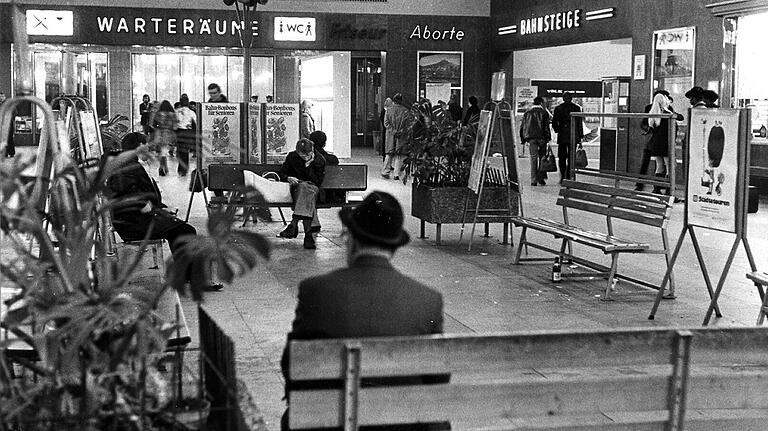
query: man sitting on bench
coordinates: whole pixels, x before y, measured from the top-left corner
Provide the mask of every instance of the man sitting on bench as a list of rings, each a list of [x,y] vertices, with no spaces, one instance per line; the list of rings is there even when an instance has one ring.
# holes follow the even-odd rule
[[[296,238],[298,234],[298,221],[302,221],[305,234],[303,245],[305,249],[316,249],[314,236],[320,229],[320,224],[317,216],[316,205],[321,196],[322,191],[320,188],[324,179],[325,171],[325,159],[314,151],[313,141],[303,138],[296,143],[296,150],[289,153],[286,158],[279,173],[281,181],[287,181],[291,186],[291,193],[294,203],[292,221],[278,236],[284,238]]]
[[[148,159],[149,152],[145,136],[137,132],[127,134],[123,139],[121,145],[123,151],[135,150],[137,154],[114,167],[115,173],[108,178],[107,183],[111,198],[117,201],[113,209],[113,224],[116,231],[124,241],[140,241],[146,239],[167,239],[174,257],[183,242],[179,240],[184,236],[197,235],[194,227],[174,216],[162,202],[161,194],[154,179],[149,176],[139,160],[139,156],[144,160]],[[190,279],[205,280],[203,291],[219,291],[224,287],[220,284],[212,284],[202,268],[198,265],[193,265],[189,275]]]

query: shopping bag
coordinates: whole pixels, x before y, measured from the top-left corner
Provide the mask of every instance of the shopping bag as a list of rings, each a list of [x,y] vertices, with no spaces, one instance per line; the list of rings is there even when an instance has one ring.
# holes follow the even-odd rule
[[[541,158],[538,169],[541,172],[557,172],[557,165],[555,157],[550,146],[548,144],[546,154]]]
[[[576,151],[574,157],[574,168],[584,168],[588,166],[588,161],[586,152],[583,148],[582,143],[578,143]]]
[[[292,202],[292,199],[290,191],[290,184],[269,179],[258,175],[251,171],[243,170],[244,180],[244,186],[256,189],[266,203],[281,203]],[[265,174],[267,177],[269,173]]]

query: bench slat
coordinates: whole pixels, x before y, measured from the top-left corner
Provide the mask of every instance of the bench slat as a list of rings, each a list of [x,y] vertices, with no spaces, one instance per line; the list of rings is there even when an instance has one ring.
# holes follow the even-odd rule
[[[262,176],[265,172],[279,172],[281,164],[211,164],[208,168],[209,180],[208,184],[210,189],[244,191],[244,181],[242,171],[248,170]],[[367,187],[367,164],[341,164],[326,166],[324,181],[322,187],[327,190],[365,191]]]
[[[760,271],[754,271],[756,272],[748,273],[747,272],[746,277],[751,280],[759,284],[766,285],[768,285],[768,274],[764,272]]]
[[[669,350],[676,332],[665,330],[627,330],[599,333],[533,333],[538,336],[505,334],[478,336],[444,335],[409,337],[386,337],[361,339],[364,360],[360,371],[362,377],[383,377],[388,376],[468,372],[481,368],[501,372],[524,369],[567,367],[571,368],[592,367],[615,364],[619,361],[627,366],[670,363]],[[324,339],[296,342],[290,344],[291,380],[308,380],[339,379],[344,376],[342,360],[346,339]],[[627,351],[633,351],[629,357]]]
[[[609,411],[666,410],[669,374],[660,375],[629,375],[612,380],[596,379],[583,380],[573,379],[555,379],[534,383],[529,382],[519,383],[514,382],[465,384],[450,384],[364,388],[360,390],[358,424],[363,425],[390,424],[420,422],[436,422],[454,419],[485,421],[489,419],[508,417],[546,417],[556,415],[594,413]],[[313,390],[309,391],[291,391],[291,429],[341,426],[343,390]]]
[[[639,213],[613,208],[608,208],[604,206],[581,201],[569,200],[565,198],[558,198],[557,205],[563,206],[579,210],[598,214],[615,218],[620,218],[625,220],[655,227],[664,227],[667,221],[667,217],[660,218],[650,215],[646,216]]]
[[[649,203],[659,204],[671,207],[674,199],[672,196],[662,196],[646,192],[641,192],[628,189],[623,189],[615,187],[569,180],[564,180],[561,186],[565,189],[575,189],[589,191],[599,193],[606,195],[620,196],[637,200],[647,201]]]
[[[536,230],[551,234],[557,237],[569,239],[581,243],[600,249],[606,253],[614,251],[631,251],[638,252],[650,249],[650,244],[636,242],[597,232],[589,231],[550,220],[537,218],[530,218],[514,217],[511,222],[517,226],[526,226]]]
[[[665,217],[670,208],[663,204],[651,203],[642,200],[620,197],[615,197],[607,195],[592,193],[579,190],[565,189],[561,191],[560,196],[570,201],[572,199],[597,203],[618,208],[622,208],[638,212],[644,214],[654,215],[660,217]]]

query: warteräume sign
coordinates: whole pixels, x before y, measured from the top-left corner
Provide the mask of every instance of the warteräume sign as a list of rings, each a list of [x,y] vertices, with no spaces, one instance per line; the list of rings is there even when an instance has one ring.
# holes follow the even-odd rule
[[[239,30],[251,31],[253,36],[258,36],[258,20],[249,21],[247,28],[245,21],[205,18],[194,19],[162,18],[154,17],[150,18],[136,17],[127,19],[124,17],[96,16],[99,33],[112,33],[170,35],[227,35],[237,35]]]

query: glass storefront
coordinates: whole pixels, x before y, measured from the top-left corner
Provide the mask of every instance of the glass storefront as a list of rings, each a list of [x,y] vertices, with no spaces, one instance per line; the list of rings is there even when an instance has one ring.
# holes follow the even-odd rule
[[[140,119],[139,108],[143,95],[148,94],[151,100],[167,100],[172,103],[179,100],[181,94],[186,93],[192,101],[207,102],[207,86],[212,83],[218,84],[230,102],[239,102],[243,97],[243,56],[227,55],[211,55],[167,53],[153,54],[134,53],[132,56],[133,106],[132,110],[134,129],[139,130],[138,124]],[[251,56],[251,87],[253,95],[258,95],[260,103],[266,100],[266,95],[273,95],[274,57],[259,57]]]
[[[768,38],[768,29],[765,25],[768,20],[768,12],[759,14],[745,16],[738,19],[736,51],[736,89],[735,94],[738,107],[748,107],[752,109],[752,122],[753,144],[768,144],[768,82],[765,78],[765,72],[768,67],[768,57],[766,53],[765,42]]]

